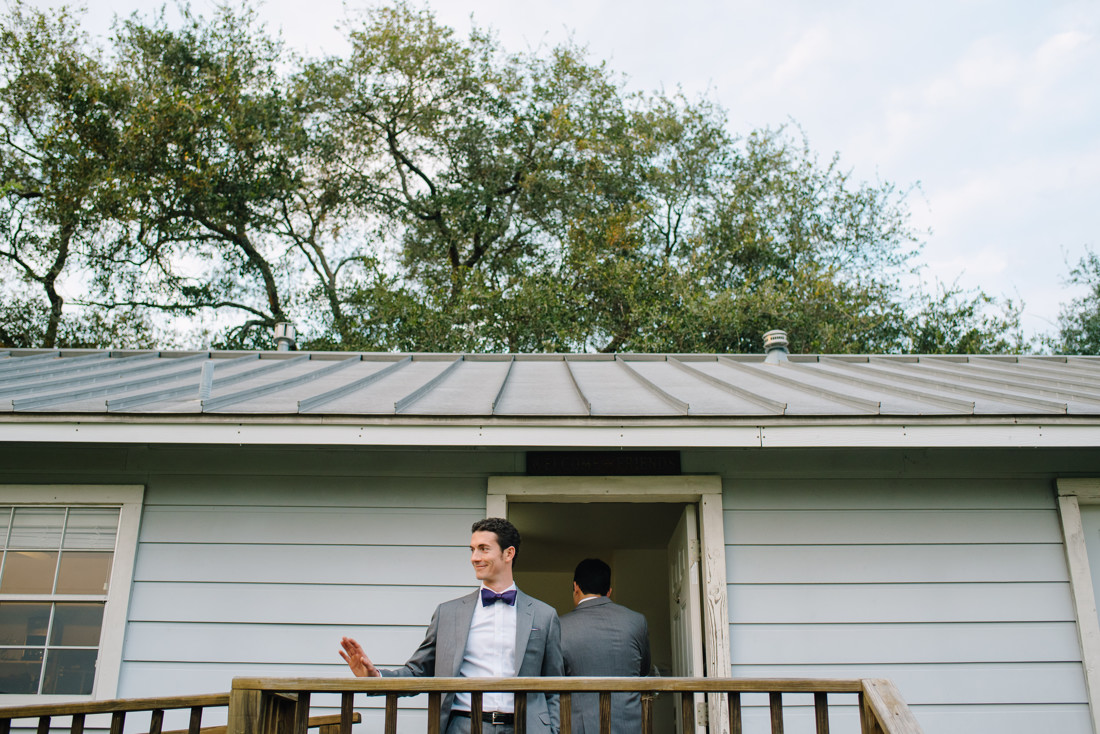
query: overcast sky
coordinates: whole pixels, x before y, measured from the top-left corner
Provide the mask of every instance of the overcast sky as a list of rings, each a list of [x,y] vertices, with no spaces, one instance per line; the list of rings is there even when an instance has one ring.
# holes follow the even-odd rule
[[[1066,261],[1075,262],[1089,246],[1097,249],[1100,213],[1100,1],[1033,0],[815,1],[760,2],[703,0],[559,0],[537,3],[497,0],[433,0],[428,3],[441,21],[465,33],[473,16],[479,26],[490,26],[509,51],[552,45],[570,36],[625,77],[631,90],[682,89],[688,96],[709,95],[727,109],[733,133],[797,121],[822,159],[836,152],[858,179],[921,186],[910,202],[915,223],[931,230],[921,257],[926,282],[954,282],[1026,301],[1025,328],[1029,334],[1054,331],[1059,304],[1079,292],[1065,288]],[[347,11],[366,3],[340,0],[269,0],[259,6],[261,17],[291,45],[309,54],[340,53],[346,48],[336,27]],[[89,31],[107,33],[112,16],[151,11],[162,4],[149,0],[87,0]],[[211,0],[192,0],[192,8],[203,14],[213,7]],[[61,4],[52,0],[31,0],[41,6]]]

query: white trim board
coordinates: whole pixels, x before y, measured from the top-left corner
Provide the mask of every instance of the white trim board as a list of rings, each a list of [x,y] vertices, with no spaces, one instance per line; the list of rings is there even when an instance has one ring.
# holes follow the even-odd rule
[[[1080,504],[1100,504],[1100,479],[1059,478],[1057,482],[1058,506],[1063,532],[1066,559],[1070,577],[1073,602],[1077,620],[1078,637],[1081,648],[1086,688],[1088,695],[1090,716],[1094,733],[1100,733],[1100,619],[1098,615],[1080,508]]]
[[[288,422],[90,422],[0,421],[0,442],[55,443],[297,445],[502,447],[709,448],[836,447],[1047,447],[1100,447],[1100,422],[1037,424],[970,422],[954,424],[909,424],[878,421],[874,423],[826,422],[809,424],[761,425],[638,423],[593,423],[547,424],[447,422],[446,417],[423,423],[304,423]]]
[[[677,503],[698,503],[699,538],[701,550],[702,594],[705,672],[707,677],[729,677],[731,668],[731,659],[724,529],[722,509],[722,477],[715,475],[683,475],[679,476],[568,476],[556,477],[492,476],[488,478],[486,513],[488,517],[506,517],[509,503],[539,502],[568,503],[604,502]],[[712,711],[712,731],[728,731],[728,723],[721,707],[715,706]]]

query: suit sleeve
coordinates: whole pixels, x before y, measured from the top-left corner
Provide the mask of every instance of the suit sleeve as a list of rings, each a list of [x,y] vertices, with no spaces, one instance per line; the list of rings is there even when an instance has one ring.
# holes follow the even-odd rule
[[[557,677],[564,675],[564,665],[561,647],[561,627],[557,614],[551,613],[551,621],[545,647],[541,675]],[[559,697],[555,694],[546,694],[546,699],[550,720],[551,731],[555,734],[560,731]]]
[[[435,673],[436,649],[439,611],[438,607],[433,614],[424,639],[408,661],[401,668],[387,669],[381,669],[380,673],[387,677],[432,677]]]

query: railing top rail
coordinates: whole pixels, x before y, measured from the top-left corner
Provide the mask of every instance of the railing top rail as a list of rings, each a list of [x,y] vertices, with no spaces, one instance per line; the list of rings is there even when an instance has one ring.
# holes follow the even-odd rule
[[[397,692],[460,692],[467,691],[523,693],[528,692],[612,692],[635,691],[725,692],[856,693],[864,690],[861,679],[811,679],[789,678],[763,679],[649,677],[602,677],[592,678],[570,677],[463,678],[427,677],[414,678],[394,677],[372,678],[260,678],[240,677],[233,680],[234,690],[262,690],[270,692],[355,692],[374,693]]]
[[[44,704],[9,707],[0,707],[0,720],[38,717],[45,716],[66,716],[76,714],[88,714],[139,711],[166,710],[202,707],[228,706],[230,693],[200,695],[152,698],[122,699],[53,704]]]

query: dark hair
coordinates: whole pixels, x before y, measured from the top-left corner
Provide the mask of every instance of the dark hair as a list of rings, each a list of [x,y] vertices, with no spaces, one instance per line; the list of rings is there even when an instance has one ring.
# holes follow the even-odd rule
[[[509,547],[516,549],[513,560],[518,557],[521,541],[521,536],[513,524],[502,518],[486,518],[473,523],[471,532],[491,532],[496,535],[498,544],[503,552]]]
[[[604,597],[609,593],[611,586],[611,570],[607,563],[599,559],[590,558],[581,561],[577,566],[574,575],[574,581],[584,594],[597,594]]]

